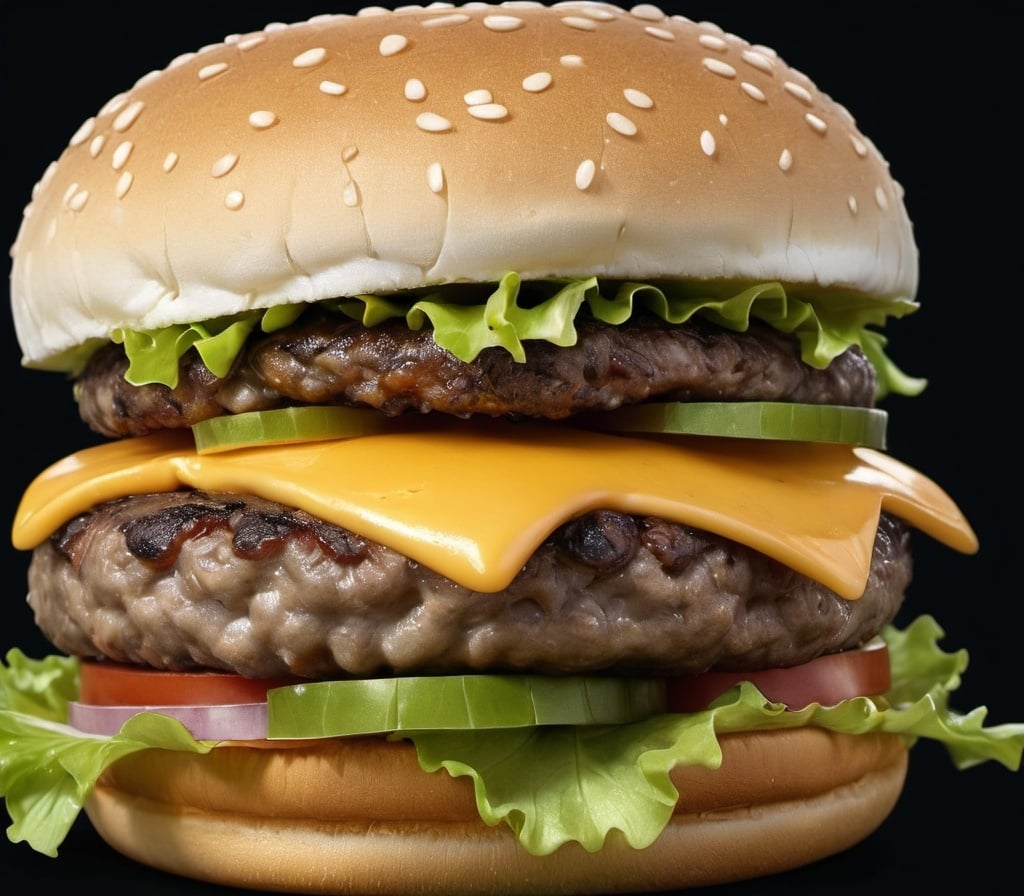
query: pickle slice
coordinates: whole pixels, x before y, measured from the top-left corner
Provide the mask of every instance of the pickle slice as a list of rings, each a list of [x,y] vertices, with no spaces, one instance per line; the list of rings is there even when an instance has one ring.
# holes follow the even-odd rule
[[[257,411],[219,416],[198,422],[192,428],[198,454],[214,453],[256,445],[269,445],[300,441],[313,441],[356,437],[384,431],[394,425],[394,421],[376,410],[333,406],[297,406],[264,411]]]
[[[409,731],[514,728],[547,725],[579,725],[624,724],[646,718],[665,711],[665,688],[663,680],[577,676],[557,678],[531,675],[455,675],[318,682],[280,687],[268,691],[268,738],[299,739]]]
[[[832,405],[760,401],[754,402],[691,402],[647,403],[626,407],[587,419],[589,424],[602,430],[779,440],[825,442],[864,446],[882,450],[886,447],[887,412],[878,409]]]

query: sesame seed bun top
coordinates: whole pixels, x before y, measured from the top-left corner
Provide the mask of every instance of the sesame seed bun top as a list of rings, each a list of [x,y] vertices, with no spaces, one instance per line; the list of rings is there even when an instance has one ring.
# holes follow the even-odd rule
[[[833,289],[885,298],[915,295],[918,253],[900,189],[872,142],[858,131],[850,114],[765,47],[644,4],[629,11],[598,3],[510,4],[367,10],[239,35],[178,58],[113,99],[82,125],[36,187],[14,246],[11,291],[16,329],[27,365],[60,368],[66,353],[119,327],[146,329],[280,304],[458,281],[492,281],[510,269],[528,277],[590,275],[635,279],[684,278],[782,282],[818,292]]]

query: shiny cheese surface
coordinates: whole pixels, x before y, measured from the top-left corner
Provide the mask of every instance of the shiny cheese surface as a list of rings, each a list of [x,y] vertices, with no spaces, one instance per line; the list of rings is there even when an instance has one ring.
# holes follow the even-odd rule
[[[68,520],[100,502],[132,494],[189,488],[253,494],[304,510],[384,544],[474,590],[491,593],[508,585],[537,546],[561,523],[584,512],[602,508],[660,516],[708,530],[750,546],[823,583],[846,598],[858,598],[865,588],[879,513],[884,508],[955,549],[968,553],[978,549],[974,532],[947,494],[926,476],[880,452],[837,445],[702,438],[655,439],[598,434],[565,427],[497,422],[444,421],[386,434],[343,440],[248,448],[217,454],[197,455],[189,433],[175,433],[125,440],[86,449],[55,463],[29,485],[16,515],[12,539],[17,548],[32,549]]]

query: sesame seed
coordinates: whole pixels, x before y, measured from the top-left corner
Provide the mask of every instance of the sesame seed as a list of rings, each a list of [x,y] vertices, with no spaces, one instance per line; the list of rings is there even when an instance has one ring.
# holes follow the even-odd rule
[[[135,83],[136,88],[144,86],[147,84],[160,78],[163,73],[157,69],[156,70],[152,70],[138,79]]]
[[[856,123],[855,119],[851,112],[843,105],[838,102],[834,103],[834,107],[841,116],[848,122],[851,127],[855,127]]]
[[[751,98],[760,102],[766,102],[766,96],[760,88],[749,82],[743,81],[740,86],[744,93]]]
[[[581,56],[573,54],[570,54],[560,57],[560,64],[566,67],[583,67],[584,63],[583,59]]]
[[[266,38],[264,35],[258,34],[240,40],[237,44],[238,48],[243,51],[251,49],[265,42]]]
[[[859,208],[857,200],[852,194],[848,199],[847,203],[851,213],[855,215],[858,214]]]
[[[225,196],[225,206],[232,211],[240,209],[243,205],[245,200],[244,194],[238,190],[230,190]]]
[[[417,116],[416,120],[416,124],[420,129],[428,132],[439,133],[449,131],[452,126],[449,120],[435,113],[429,112],[425,112]]]
[[[403,35],[397,34],[389,34],[382,38],[379,45],[379,51],[382,56],[389,57],[397,54],[404,50],[408,45],[408,38]]]
[[[167,66],[168,70],[177,68],[192,60],[197,54],[194,52],[186,52],[174,57]]]
[[[791,151],[787,148],[784,148],[780,155],[778,163],[779,168],[783,171],[789,171],[792,166],[793,160]]]
[[[115,188],[115,194],[117,199],[122,199],[128,192],[134,179],[132,173],[125,171],[120,175]]]
[[[597,29],[597,23],[591,19],[580,16],[565,16],[561,21],[566,25],[577,30],[594,31]]]
[[[407,100],[417,102],[425,99],[427,92],[425,85],[420,79],[415,78],[411,78],[406,81],[404,88],[404,95]]]
[[[273,126],[278,120],[276,115],[272,112],[268,110],[259,110],[251,112],[248,119],[250,125],[257,129],[265,129]]]
[[[864,141],[859,138],[856,134],[850,134],[850,140],[856,154],[860,157],[866,157],[868,153],[868,148]]]
[[[485,89],[478,89],[469,92],[464,95],[464,100],[466,104],[470,106],[486,104],[493,102],[493,97],[490,91]]]
[[[469,15],[462,13],[454,13],[423,20],[421,24],[424,27],[441,27],[462,24],[471,20]]]
[[[127,106],[120,112],[115,119],[112,126],[115,131],[122,132],[130,128],[141,113],[144,107],[144,102],[137,100]]]
[[[580,190],[587,190],[591,185],[594,179],[596,172],[596,166],[593,160],[587,159],[580,163],[575,173],[575,185]]]
[[[227,153],[215,161],[211,170],[211,175],[215,178],[219,178],[230,172],[236,165],[239,159],[238,155],[234,153]]]
[[[529,92],[540,92],[548,88],[552,83],[553,79],[550,73],[544,71],[540,71],[527,76],[522,83],[522,87]]]
[[[583,6],[578,11],[582,14],[599,21],[610,21],[615,18],[615,14],[609,10],[598,7],[589,7]]]
[[[505,15],[488,15],[483,20],[484,26],[490,30],[498,32],[506,32],[516,30],[522,27],[524,23],[520,17]]]
[[[720,113],[718,117],[719,117],[719,121],[722,126],[725,127],[728,125],[728,117],[724,113]]]
[[[49,184],[55,175],[58,167],[56,161],[51,161],[48,165],[43,174],[33,189],[33,198],[38,190]]]
[[[334,81],[325,80],[320,82],[319,87],[320,92],[332,96],[340,96],[344,94],[347,89],[345,85]]]
[[[734,67],[718,59],[706,57],[701,61],[706,69],[718,75],[729,78],[734,78],[737,73]]]
[[[92,140],[89,147],[89,152],[92,158],[97,158],[106,142],[106,135],[102,134],[98,134]]]
[[[346,207],[353,208],[359,206],[359,198],[358,191],[355,184],[351,181],[343,187],[342,195],[343,203]]]
[[[436,194],[441,193],[444,188],[444,175],[442,165],[438,162],[433,162],[428,166],[427,173],[427,181],[429,189]]]
[[[77,182],[72,182],[66,190],[62,198],[63,204],[69,204],[71,199],[79,189],[79,186]]]
[[[874,194],[876,203],[880,209],[886,209],[888,206],[888,198],[880,185],[875,188]]]
[[[810,105],[813,100],[811,93],[803,86],[791,81],[785,81],[783,87],[788,93],[804,103]]]
[[[173,152],[169,152],[165,157],[162,167],[165,173],[169,173],[176,166],[179,157],[177,153]]]
[[[318,47],[306,50],[293,58],[292,63],[293,67],[298,68],[308,68],[316,66],[322,63],[327,58],[327,52],[325,48]]]
[[[92,134],[95,126],[95,117],[90,117],[83,122],[70,139],[69,145],[73,147],[85,142]]]
[[[88,201],[89,195],[88,191],[84,190],[78,190],[68,201],[68,207],[73,211],[77,212],[82,210]]]
[[[646,93],[634,88],[626,88],[622,93],[629,104],[637,108],[646,109],[652,108],[654,104],[652,99]]]
[[[475,118],[482,120],[487,120],[494,121],[501,120],[507,117],[509,113],[507,108],[501,104],[493,103],[486,103],[482,104],[469,106],[467,111]]]
[[[648,34],[653,37],[663,40],[670,41],[675,40],[675,34],[670,30],[647,25],[644,30]]]
[[[819,117],[811,113],[805,113],[805,120],[813,130],[820,134],[824,134],[827,130],[827,124]]]
[[[126,94],[122,93],[116,95],[107,101],[107,102],[100,110],[98,114],[100,116],[108,114],[113,114],[120,110],[126,104],[127,100]]]
[[[199,69],[198,74],[199,80],[204,81],[209,79],[227,70],[228,66],[226,62],[210,63],[204,66]]]
[[[126,163],[133,149],[133,142],[126,140],[118,145],[112,156],[112,168],[115,170],[121,170]]]
[[[753,52],[761,54],[768,58],[770,60],[774,60],[778,59],[778,53],[771,47],[761,44],[753,44],[751,48]]]
[[[630,8],[630,14],[639,19],[650,21],[661,21],[666,17],[661,9],[652,4],[640,4]]]
[[[801,79],[805,82],[812,88],[814,87],[813,83],[809,77],[804,74],[800,71],[794,68],[790,68],[790,73],[796,76]]]
[[[706,48],[721,51],[725,51],[728,45],[724,39],[718,35],[706,34],[702,34],[697,38],[700,45]]]
[[[634,136],[637,132],[637,126],[627,117],[617,112],[610,112],[606,117],[607,124],[616,132],[624,136]]]
[[[709,130],[704,130],[700,136],[700,144],[703,151],[709,157],[714,156],[716,149],[716,142],[714,137]]]
[[[741,56],[744,61],[757,69],[769,73],[773,72],[774,60],[769,56],[762,52],[750,49],[742,52]]]

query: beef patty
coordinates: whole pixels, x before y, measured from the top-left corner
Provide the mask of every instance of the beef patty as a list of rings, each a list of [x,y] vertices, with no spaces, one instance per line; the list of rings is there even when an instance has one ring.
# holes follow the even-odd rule
[[[695,319],[684,325],[670,325],[653,316],[640,314],[623,326],[611,326],[583,315],[577,320],[578,342],[572,347],[558,347],[542,341],[529,342],[525,362],[517,362],[502,348],[487,348],[473,362],[464,362],[436,344],[428,328],[412,332],[402,319],[367,327],[338,315],[311,308],[292,326],[273,334],[250,337],[227,377],[215,378],[193,350],[181,358],[177,387],[154,384],[133,386],[124,379],[129,364],[122,347],[111,343],[92,356],[76,385],[81,416],[92,429],[108,437],[136,436],[167,428],[183,428],[215,416],[301,404],[335,404],[376,408],[389,416],[412,412],[563,419],[577,413],[604,411],[641,401],[756,400],[871,406],[875,398],[876,372],[858,347],[850,348],[823,370],[802,363],[798,339],[757,323],[744,332],[735,332]]]
[[[912,575],[908,529],[897,518],[881,516],[866,591],[853,601],[753,550],[716,535],[659,519],[606,511],[591,512],[561,526],[537,550],[508,587],[494,594],[471,591],[386,547],[282,505],[249,496],[184,492],[129,497],[106,503],[70,521],[34,551],[29,573],[29,600],[40,628],[57,647],[73,656],[100,657],[174,670],[213,668],[258,678],[289,674],[324,677],[476,671],[597,672],[671,674],[715,669],[750,670],[792,665],[867,641],[896,615]]]

